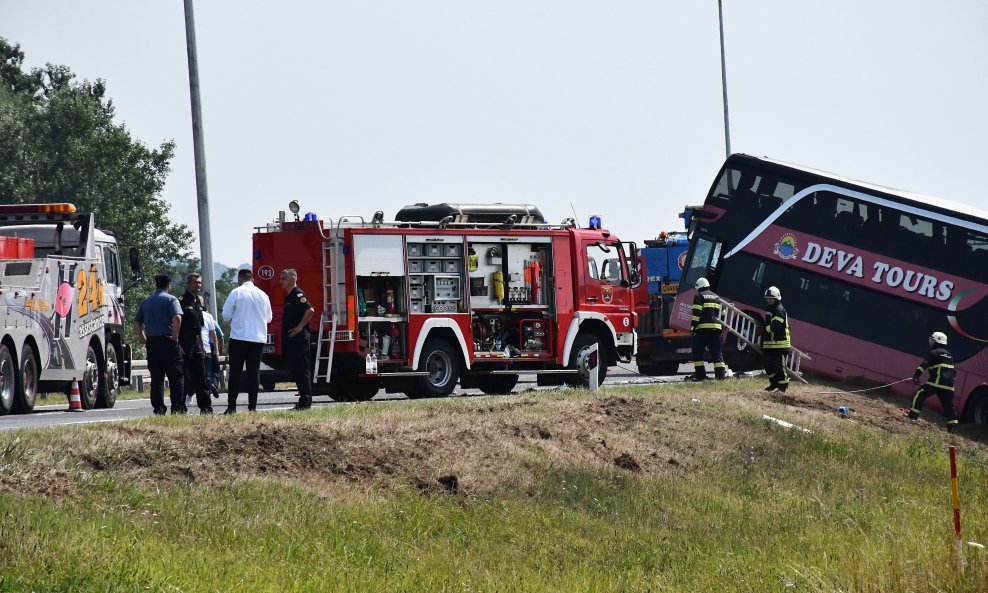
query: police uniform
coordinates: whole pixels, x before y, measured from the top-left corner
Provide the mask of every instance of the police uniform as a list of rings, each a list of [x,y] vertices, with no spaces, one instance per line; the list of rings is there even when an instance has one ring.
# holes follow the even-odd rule
[[[299,408],[311,406],[312,396],[311,379],[310,334],[307,324],[295,337],[289,336],[289,331],[300,324],[306,312],[313,308],[301,290],[296,286],[286,295],[284,309],[282,317],[282,348],[283,356],[289,359],[293,376],[299,392]]]
[[[181,315],[181,309],[177,298],[170,294],[164,289],[158,289],[141,303],[134,320],[144,327],[147,340],[146,344],[148,368],[150,375],[150,400],[154,413],[158,415],[166,413],[167,409],[164,402],[164,378],[168,376],[173,414],[181,413],[185,410],[184,393],[183,358],[179,344],[171,339],[173,331],[172,323],[175,315]]]
[[[185,364],[184,373],[187,393],[195,393],[200,413],[209,414],[212,410],[206,374],[204,345],[201,336],[204,323],[201,299],[187,290],[180,300],[180,304],[182,312],[182,322],[179,335],[179,343],[184,353]]]
[[[763,366],[770,383],[766,390],[770,391],[776,389],[785,393],[789,383],[786,367],[786,359],[791,347],[790,334],[786,310],[777,299],[774,305],[769,306],[765,314],[765,334],[762,344]]]
[[[692,355],[694,362],[694,380],[706,380],[706,372],[703,357],[705,351],[709,351],[714,365],[716,379],[724,379],[726,375],[726,365],[723,358],[721,338],[722,334],[722,325],[720,321],[721,303],[707,288],[700,288],[693,302],[691,321],[691,333],[693,337]]]
[[[955,371],[952,357],[945,347],[933,343],[928,355],[919,365],[914,374],[913,381],[917,384],[924,371],[929,373],[927,382],[916,390],[913,397],[909,417],[914,420],[918,418],[925,399],[932,395],[936,395],[940,401],[947,420],[948,432],[953,432],[954,428],[958,423],[955,412],[953,400],[954,391]]]

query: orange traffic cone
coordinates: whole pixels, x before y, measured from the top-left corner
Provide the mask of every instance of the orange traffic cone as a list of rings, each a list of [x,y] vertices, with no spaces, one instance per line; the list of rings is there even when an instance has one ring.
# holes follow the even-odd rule
[[[78,381],[74,381],[73,380],[69,398],[69,405],[68,412],[83,412],[84,410],[82,405]]]

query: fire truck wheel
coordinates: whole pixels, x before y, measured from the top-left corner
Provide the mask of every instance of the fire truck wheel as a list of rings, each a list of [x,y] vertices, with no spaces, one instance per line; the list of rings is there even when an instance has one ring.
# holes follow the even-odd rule
[[[484,393],[488,395],[505,395],[510,394],[512,390],[516,385],[519,379],[519,375],[490,375],[479,378],[479,389]]]
[[[364,378],[353,378],[345,382],[339,399],[343,401],[359,402],[368,401],[377,394],[381,387],[381,383],[380,379]]]
[[[429,373],[427,377],[418,377],[414,379],[410,397],[444,397],[452,393],[459,379],[460,367],[459,355],[448,342],[440,339],[430,339],[426,343],[422,351],[417,371]]]
[[[116,346],[112,343],[108,341],[107,346],[106,355],[103,367],[98,378],[98,383],[96,407],[101,408],[112,408],[115,404],[117,398],[119,394],[119,384],[120,374],[119,357]]]
[[[82,381],[80,397],[83,408],[87,410],[92,409],[96,406],[97,402],[100,380],[103,370],[104,361],[97,353],[96,342],[90,342],[87,351],[84,375],[84,380]]]
[[[23,349],[17,388],[13,404],[13,412],[18,413],[31,413],[35,405],[39,379],[39,373],[36,355],[33,347],[27,346]]]
[[[582,376],[578,369],[578,362],[581,352],[596,343],[598,347],[598,385],[603,384],[606,376],[608,366],[607,351],[605,347],[595,335],[588,333],[580,333],[574,340],[571,351],[570,360],[568,367],[576,371],[571,375],[569,374],[565,375],[565,383],[572,387],[589,388],[589,376]]]
[[[9,414],[12,409],[16,391],[17,377],[17,370],[15,367],[13,357],[10,351],[6,345],[0,345],[0,416]]]

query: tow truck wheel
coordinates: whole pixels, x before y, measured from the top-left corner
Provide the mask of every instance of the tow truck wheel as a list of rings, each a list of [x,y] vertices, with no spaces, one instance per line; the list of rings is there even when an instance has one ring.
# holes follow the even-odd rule
[[[39,377],[38,367],[33,347],[27,346],[23,350],[20,368],[19,381],[13,404],[13,411],[16,413],[31,413],[35,405],[37,393]]]
[[[607,373],[608,362],[607,355],[607,351],[595,335],[588,333],[580,333],[574,340],[570,355],[570,362],[568,368],[574,369],[577,372],[565,375],[565,384],[574,387],[589,388],[589,376],[585,376],[579,372],[578,366],[578,362],[581,352],[589,348],[596,343],[598,348],[598,385],[603,384]]]
[[[10,413],[12,409],[16,390],[17,378],[17,370],[15,367],[13,357],[10,351],[6,345],[0,345],[0,416],[6,415]]]
[[[480,378],[478,387],[484,393],[488,395],[505,395],[510,394],[512,390],[516,385],[519,379],[519,375],[491,375]]]
[[[108,342],[107,345],[105,361],[102,369],[100,369],[96,403],[96,407],[103,408],[112,408],[115,404],[117,398],[119,394],[119,384],[120,374],[119,357],[114,343]]]
[[[84,375],[84,379],[82,382],[80,393],[82,406],[85,410],[93,409],[97,403],[100,378],[102,374],[102,359],[98,356],[96,346],[94,342],[90,342],[87,351]]]
[[[428,376],[415,378],[410,393],[410,397],[445,397],[452,393],[459,379],[460,369],[459,356],[445,340],[433,339],[426,342],[422,352],[417,370],[421,372],[427,372]]]

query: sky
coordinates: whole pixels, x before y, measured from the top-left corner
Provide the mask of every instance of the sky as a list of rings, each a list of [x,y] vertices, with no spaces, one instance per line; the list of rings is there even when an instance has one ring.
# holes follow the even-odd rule
[[[419,202],[536,203],[552,222],[595,214],[622,239],[640,241],[683,227],[677,213],[703,199],[725,156],[717,0],[550,0],[312,1],[198,0],[195,15],[214,262],[233,266],[250,261],[252,228],[274,220],[292,199],[324,218],[383,210],[390,219],[402,205]],[[785,160],[854,178],[988,209],[985,190],[988,80],[988,4],[982,0],[923,1],[915,0],[723,0],[732,151]],[[174,221],[198,228],[183,2],[119,0],[0,0],[0,35],[21,46],[28,65],[65,64],[81,79],[105,79],[120,122],[150,147],[172,139],[177,146],[163,197]]]

